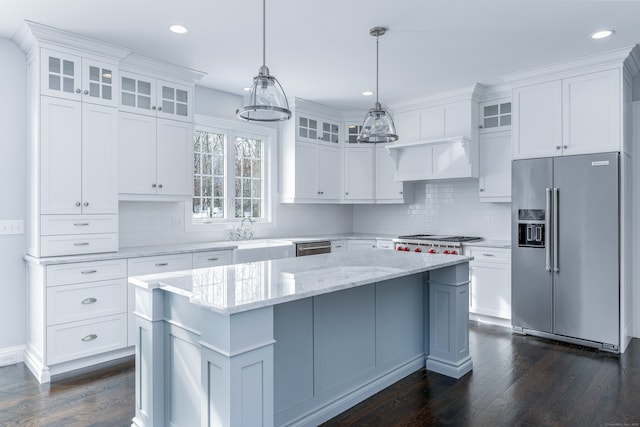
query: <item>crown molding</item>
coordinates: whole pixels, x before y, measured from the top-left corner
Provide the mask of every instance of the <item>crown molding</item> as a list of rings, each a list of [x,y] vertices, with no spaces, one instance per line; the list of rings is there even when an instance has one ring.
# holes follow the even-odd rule
[[[597,54],[590,55],[566,61],[559,62],[518,72],[505,74],[500,76],[506,83],[523,82],[523,81],[540,79],[545,77],[550,78],[559,78],[579,72],[590,71],[589,68],[602,68],[606,67],[613,68],[622,68],[625,61],[636,46],[634,45]]]
[[[478,83],[474,83],[474,84],[428,96],[404,102],[389,105],[390,109],[395,112],[401,112],[414,110],[453,102],[471,100],[479,102],[484,86]]]
[[[144,70],[144,74],[161,79],[168,77],[179,79],[187,82],[194,83],[200,80],[207,73],[152,58],[132,53],[120,61],[120,68],[135,72],[139,70]]]
[[[113,59],[118,61],[131,54],[132,50],[127,48],[107,43],[77,34],[31,21],[25,20],[16,32],[13,38],[14,42],[28,55],[33,55],[35,47],[54,47],[71,48]]]
[[[636,76],[640,71],[640,45],[635,45],[632,49],[625,61],[625,69],[630,73],[631,77]]]

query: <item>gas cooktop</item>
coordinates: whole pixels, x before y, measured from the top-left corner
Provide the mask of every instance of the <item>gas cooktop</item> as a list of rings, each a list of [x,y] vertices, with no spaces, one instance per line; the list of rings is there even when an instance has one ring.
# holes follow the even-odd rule
[[[463,236],[441,235],[417,234],[413,235],[407,235],[399,236],[398,239],[415,240],[423,240],[445,242],[457,242],[457,243],[474,241],[482,239],[479,237]]]

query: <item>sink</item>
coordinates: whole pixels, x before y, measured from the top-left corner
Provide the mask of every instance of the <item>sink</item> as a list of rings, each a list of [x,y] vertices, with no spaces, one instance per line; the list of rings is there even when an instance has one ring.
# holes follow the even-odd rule
[[[260,239],[256,240],[234,241],[233,243],[237,245],[235,252],[235,263],[241,263],[286,258],[295,256],[295,245],[290,241],[271,239]]]

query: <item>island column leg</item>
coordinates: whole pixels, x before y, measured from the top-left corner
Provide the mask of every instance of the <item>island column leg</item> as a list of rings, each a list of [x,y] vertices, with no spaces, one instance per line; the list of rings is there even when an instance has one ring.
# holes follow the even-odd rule
[[[458,379],[472,370],[472,363],[469,351],[469,270],[468,263],[464,263],[431,271],[429,275],[429,347],[425,369]]]
[[[135,416],[132,421],[132,427],[147,426],[160,426],[165,424],[164,415],[165,372],[164,359],[165,352],[164,343],[165,328],[163,307],[164,293],[158,289],[147,289],[135,287],[136,342],[135,363]]]
[[[272,427],[274,423],[274,364],[273,347],[275,342],[273,336],[273,307],[265,307],[236,314],[224,315],[203,309],[201,347],[201,353],[202,427],[217,426],[227,427],[244,426],[257,426]]]

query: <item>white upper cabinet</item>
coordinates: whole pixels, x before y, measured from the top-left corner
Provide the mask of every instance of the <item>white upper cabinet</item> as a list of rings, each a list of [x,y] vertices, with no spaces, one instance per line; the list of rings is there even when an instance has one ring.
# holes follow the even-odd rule
[[[479,140],[480,149],[479,156],[479,194],[481,202],[505,202],[507,203],[511,201],[511,133],[507,131],[497,132],[479,134]]]
[[[395,168],[394,163],[387,150],[386,145],[380,145],[375,147],[375,197],[377,203],[404,203],[405,192],[404,185],[404,181],[395,181]]]
[[[150,200],[162,195],[161,200],[173,199],[178,200],[186,200],[193,196],[192,186],[193,170],[192,124],[171,120],[153,118],[153,117],[125,112],[120,112],[119,194],[121,200]]]
[[[375,189],[374,150],[374,146],[370,144],[365,145],[344,147],[344,200],[349,202],[372,203],[375,197],[374,193]]]
[[[324,142],[336,144],[340,143],[341,129],[340,122],[336,120],[327,119],[301,112],[295,114],[297,126],[297,139],[304,141],[315,142]]]
[[[501,99],[503,100],[483,102],[479,104],[479,133],[495,132],[511,130],[512,116],[511,99]]]
[[[192,102],[193,88],[187,85],[154,78],[134,73],[123,71],[121,77],[120,110],[159,117],[184,121],[192,121]]]
[[[81,56],[81,54],[74,55],[49,49],[41,49],[41,94],[73,100],[112,106],[118,106],[116,101],[118,68],[117,63],[111,63]]]
[[[513,158],[529,158],[618,151],[622,150],[622,89],[620,69],[612,69],[514,88],[513,93]]]
[[[516,88],[513,91],[513,123],[512,127],[513,147],[513,158],[528,158],[552,156],[561,154],[562,144],[562,85],[560,80]]]
[[[563,108],[562,112],[563,122],[563,155],[619,151],[621,147],[621,97],[620,70],[609,70],[565,79],[562,80]]]

